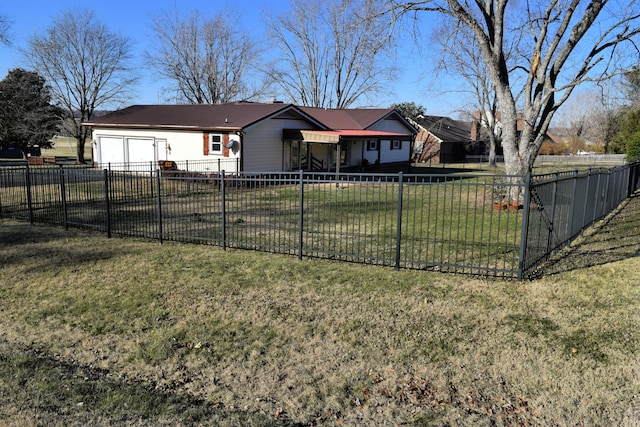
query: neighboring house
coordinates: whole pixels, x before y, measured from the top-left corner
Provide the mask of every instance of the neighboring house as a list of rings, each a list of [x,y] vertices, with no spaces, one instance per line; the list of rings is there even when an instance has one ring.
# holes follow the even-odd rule
[[[415,120],[414,126],[419,130],[414,143],[414,152],[412,161],[416,163],[428,162],[437,163],[451,163],[464,161],[466,154],[478,150],[477,146],[482,142],[474,135],[481,136],[476,127],[475,132],[471,132],[475,123],[471,122],[464,122],[441,116],[421,116]]]
[[[256,103],[240,102],[214,105],[135,105],[95,119],[82,125],[93,127],[93,160],[100,164],[127,164],[139,162],[218,160],[225,161],[225,170],[232,172],[248,171],[265,172],[278,171],[355,169],[360,170],[373,166],[401,168],[410,165],[411,145],[416,129],[392,109],[359,109],[337,110],[301,107],[282,103]]]
[[[460,121],[440,116],[421,116],[411,123],[419,130],[415,139],[412,158],[413,163],[451,163],[464,162],[467,155],[489,155],[489,138],[486,134],[487,130],[482,127],[479,120],[480,114],[476,113],[473,121],[469,122]],[[543,146],[547,148],[550,144],[556,147],[563,147],[562,141],[550,132],[547,132]],[[517,123],[517,137],[519,138],[524,125],[523,119],[519,117]],[[502,155],[502,148],[499,144],[496,148],[496,155]],[[500,111],[496,116],[499,125],[501,117]]]

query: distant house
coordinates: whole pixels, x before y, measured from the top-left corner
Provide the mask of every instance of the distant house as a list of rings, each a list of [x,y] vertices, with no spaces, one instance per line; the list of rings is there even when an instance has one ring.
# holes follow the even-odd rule
[[[414,123],[418,131],[414,144],[414,152],[412,161],[416,163],[430,162],[435,163],[452,163],[465,161],[465,156],[479,150],[478,146],[484,142],[476,122],[464,122],[441,116],[420,116]]]
[[[451,163],[464,162],[469,155],[480,155],[485,156],[489,154],[489,138],[486,130],[480,124],[480,113],[476,112],[473,120],[469,122],[461,121],[441,116],[421,116],[412,123],[418,130],[413,149],[412,162],[417,163],[429,162],[434,163]],[[562,150],[564,145],[560,139],[550,132],[546,132],[543,149],[553,149]],[[517,124],[516,137],[519,138],[525,123],[519,114]],[[502,148],[499,144],[496,148],[496,155],[502,155]],[[499,111],[496,115],[498,128],[500,125],[501,115]]]
[[[238,102],[212,105],[135,105],[82,124],[92,127],[94,161],[101,164],[127,164],[141,162],[216,160],[225,161],[225,170],[230,172],[251,171],[283,171],[312,170],[325,171],[337,169],[404,168],[410,164],[411,144],[417,130],[393,109],[356,109],[340,110],[300,107],[291,104]]]

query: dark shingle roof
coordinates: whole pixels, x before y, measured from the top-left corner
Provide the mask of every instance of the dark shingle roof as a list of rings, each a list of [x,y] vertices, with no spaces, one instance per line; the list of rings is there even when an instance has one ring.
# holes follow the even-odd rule
[[[319,128],[327,130],[366,130],[376,123],[395,114],[398,120],[405,120],[392,109],[329,109],[305,107],[298,107],[291,104],[277,103],[259,103],[241,102],[210,105],[135,105],[92,120],[83,124],[89,126],[133,128],[152,128],[205,130],[210,129],[240,130],[260,121],[276,115],[305,119]],[[405,122],[408,128],[413,128],[410,124]]]
[[[441,116],[424,116],[416,120],[418,124],[444,142],[465,142],[471,140],[471,123],[454,120],[450,118]]]
[[[226,104],[206,105],[135,105],[92,120],[84,124],[92,126],[135,127],[145,128],[150,127],[158,128],[195,129],[242,129],[265,118],[292,108],[291,104],[274,103],[270,104],[246,103],[230,103]]]
[[[345,130],[366,129],[395,112],[393,109],[329,109],[306,107],[298,107],[304,112],[317,120],[330,129],[339,130]]]

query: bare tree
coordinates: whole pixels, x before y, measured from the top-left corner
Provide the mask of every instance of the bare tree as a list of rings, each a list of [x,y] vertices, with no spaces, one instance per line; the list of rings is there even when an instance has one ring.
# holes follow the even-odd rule
[[[633,46],[633,42],[640,32],[638,1],[580,0],[521,1],[507,0],[429,0],[410,2],[390,0],[397,17],[412,12],[432,12],[456,19],[472,33],[480,56],[488,70],[502,115],[502,140],[507,174],[521,175],[532,169],[536,156],[555,113],[576,87],[586,82],[605,80],[629,67],[636,59],[622,48],[628,45]],[[509,57],[507,52],[515,38],[522,55]],[[519,112],[522,119],[522,128],[518,129]]]
[[[85,142],[90,136],[90,129],[80,124],[90,120],[98,107],[117,104],[124,101],[127,95],[127,91],[137,79],[128,64],[130,57],[131,44],[129,39],[111,31],[104,25],[96,21],[92,11],[81,9],[74,10],[60,14],[44,33],[32,36],[29,43],[29,49],[23,52],[33,68],[45,77],[51,86],[54,102],[62,107],[72,119],[64,121],[66,129],[77,141],[77,162],[85,163],[84,152]]]
[[[438,66],[438,71],[442,71],[462,77],[466,84],[467,91],[473,99],[473,111],[469,112],[470,118],[474,123],[478,123],[484,131],[489,140],[489,162],[490,167],[496,167],[496,150],[502,138],[502,126],[499,120],[499,115],[497,97],[489,71],[482,58],[478,54],[478,45],[471,31],[457,20],[447,19],[436,33],[434,39],[441,49],[441,56]]]
[[[266,71],[294,103],[313,107],[346,109],[363,97],[381,91],[382,83],[392,79],[392,67],[383,59],[390,51],[392,36],[388,22],[375,9],[375,2],[370,0],[302,0],[294,2],[291,13],[271,19],[269,36],[275,48],[280,50],[280,58]]]
[[[252,87],[255,80],[256,63],[259,59],[259,52],[255,44],[247,35],[245,31],[239,30],[230,13],[220,13],[210,18],[202,19],[199,12],[194,11],[186,18],[182,18],[177,9],[152,18],[153,48],[146,55],[149,62],[160,74],[170,81],[178,99],[183,102],[198,104],[210,104],[240,100],[249,100],[261,95],[268,85],[263,82]]]
[[[0,43],[7,45],[7,46],[11,44],[10,38],[9,35],[10,25],[11,27],[9,20],[6,16],[2,15],[0,15]]]

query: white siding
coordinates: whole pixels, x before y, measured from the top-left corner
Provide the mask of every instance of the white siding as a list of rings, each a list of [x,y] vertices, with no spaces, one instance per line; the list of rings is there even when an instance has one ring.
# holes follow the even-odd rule
[[[380,163],[389,163],[409,161],[410,159],[410,141],[401,141],[401,149],[391,149],[391,141],[387,140],[380,140],[380,152],[381,150],[380,159]]]
[[[410,153],[411,141],[401,141],[402,148],[399,150],[392,150],[390,147],[392,142],[388,140],[380,140],[380,162],[383,163],[406,162],[410,161]],[[403,134],[410,136],[411,132],[403,123],[395,119],[387,119],[379,122],[368,129]],[[367,156],[366,151],[364,156]]]
[[[151,152],[147,152],[148,158],[142,161],[167,160],[196,160],[205,159],[203,152],[203,136],[202,132],[186,132],[154,130],[116,129],[105,129],[95,128],[93,131],[93,139],[96,144],[96,150],[101,151],[103,157],[95,156],[98,162],[105,163],[104,157],[113,157],[107,151],[111,150],[107,147],[102,147],[101,140],[115,138],[133,140],[162,140],[156,147],[157,160],[151,156]]]
[[[94,158],[99,163],[150,162],[154,163],[160,160],[185,161],[208,161],[215,162],[219,159],[223,160],[226,167],[240,156],[240,149],[229,150],[229,157],[225,157],[221,154],[217,155],[204,155],[204,131],[172,131],[152,129],[147,130],[125,129],[108,129],[94,128],[93,132],[94,148]],[[231,133],[230,140],[238,141],[240,137]]]
[[[386,119],[376,123],[372,126],[367,129],[372,130],[388,132],[399,133],[409,135],[411,135],[411,131],[401,122],[395,119]]]
[[[243,139],[243,167],[244,171],[268,172],[279,171],[283,171],[283,129],[310,129],[309,125],[306,121],[291,119],[270,119],[259,123],[249,128],[244,132]]]

